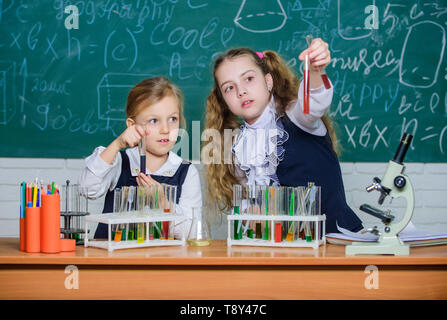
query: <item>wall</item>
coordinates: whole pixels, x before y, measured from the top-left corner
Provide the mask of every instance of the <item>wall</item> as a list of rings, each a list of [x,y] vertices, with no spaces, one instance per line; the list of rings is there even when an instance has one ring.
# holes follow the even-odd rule
[[[77,178],[84,165],[83,159],[54,159],[32,158],[0,158],[0,237],[19,237],[19,184],[23,181],[32,181],[36,176],[47,182],[52,180],[61,185],[68,179],[73,183]],[[408,163],[406,169],[406,173],[410,178],[415,189],[416,205],[412,221],[418,227],[425,229],[447,233],[447,163]],[[357,209],[361,204],[366,203],[377,206],[378,193],[374,192],[369,194],[365,191],[365,187],[370,185],[374,176],[383,176],[387,163],[350,163],[346,162],[342,164],[342,169],[348,203],[359,215],[366,226],[380,225],[380,221],[361,212]],[[212,228],[212,238],[217,239],[226,239],[226,218],[221,225],[215,224]],[[401,199],[394,199],[389,207],[398,215],[405,206],[405,201]],[[103,199],[88,202],[92,214],[102,212]],[[197,165],[198,169],[203,170],[203,165]],[[205,191],[203,179],[201,188]]]

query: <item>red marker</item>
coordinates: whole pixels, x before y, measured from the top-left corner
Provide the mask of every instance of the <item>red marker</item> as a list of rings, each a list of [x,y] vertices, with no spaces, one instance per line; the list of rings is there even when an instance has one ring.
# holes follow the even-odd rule
[[[305,114],[309,114],[309,96],[310,92],[309,75],[309,57],[310,56],[306,55],[303,69],[304,81],[304,94],[303,109],[303,113]]]

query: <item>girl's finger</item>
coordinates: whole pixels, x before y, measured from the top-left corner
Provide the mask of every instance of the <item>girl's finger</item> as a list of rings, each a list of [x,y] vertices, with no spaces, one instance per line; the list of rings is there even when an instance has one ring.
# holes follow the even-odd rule
[[[136,179],[138,186],[143,187],[145,186],[139,177],[138,175]]]
[[[326,58],[316,60],[313,62],[311,64],[312,67],[316,67],[327,66],[330,62],[330,57],[326,57]]]
[[[324,47],[318,47],[317,49],[313,51],[309,54],[309,58],[310,60],[314,60],[318,57],[322,55],[329,55],[329,51]]]
[[[320,38],[317,38],[313,40],[311,44],[310,49],[313,51],[317,49],[318,47],[322,46],[328,48],[328,44],[325,42]]]
[[[145,135],[145,130],[143,126],[136,124],[135,126],[134,124],[135,131],[139,136],[140,138]]]
[[[141,173],[140,172],[139,177],[146,185],[159,185],[159,183],[153,179],[150,175],[146,175],[146,174]]]
[[[308,55],[312,52],[311,51],[309,48],[301,52],[298,58],[300,59],[298,60],[304,61],[306,54]]]
[[[330,54],[326,52],[324,52],[314,57],[310,62],[311,64],[316,63],[320,63],[322,61],[329,62],[330,60]]]

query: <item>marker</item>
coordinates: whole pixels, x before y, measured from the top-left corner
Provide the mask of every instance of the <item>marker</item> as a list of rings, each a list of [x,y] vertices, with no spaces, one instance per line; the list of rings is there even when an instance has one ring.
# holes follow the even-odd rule
[[[21,207],[20,216],[21,218],[25,218],[26,199],[26,184],[27,183],[23,182],[21,184]]]
[[[33,195],[33,202],[32,200],[33,207],[36,207],[37,197],[37,187],[33,187],[33,192],[34,190]]]
[[[28,184],[26,186],[26,203],[28,204],[31,200],[32,196],[31,198],[31,186],[32,185]]]
[[[36,186],[37,193],[36,200],[36,207],[40,207],[40,189]]]
[[[51,188],[51,194],[54,194],[55,192],[55,184],[53,180]]]

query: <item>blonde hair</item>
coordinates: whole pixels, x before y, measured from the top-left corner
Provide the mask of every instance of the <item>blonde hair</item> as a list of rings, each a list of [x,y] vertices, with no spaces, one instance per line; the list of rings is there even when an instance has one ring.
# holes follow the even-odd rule
[[[166,78],[162,76],[158,76],[156,77],[148,78],[140,82],[131,89],[128,95],[126,106],[126,112],[127,118],[134,119],[141,111],[144,106],[149,106],[161,100],[167,96],[172,96],[176,98],[178,102],[180,128],[186,128],[186,122],[184,116],[184,96],[180,88],[171,82]],[[144,101],[148,104],[143,104]]]
[[[300,83],[299,79],[280,56],[275,51],[264,51],[262,60],[256,52],[248,48],[238,48],[236,49],[231,49],[216,59],[213,70],[214,86],[207,98],[206,113],[206,129],[215,129],[219,131],[221,138],[220,145],[224,147],[224,129],[235,129],[240,127],[242,121],[230,111],[224,100],[220,90],[216,76],[216,71],[224,61],[233,59],[242,56],[249,56],[253,61],[262,71],[265,76],[268,73],[273,77],[273,88],[272,93],[277,104],[277,114],[284,115],[286,110],[292,101],[297,99],[298,88]],[[235,169],[233,164],[215,163],[206,165],[206,179],[208,186],[208,205],[220,211],[226,211],[231,209],[232,205],[232,185],[240,183],[235,174]],[[328,115],[324,115],[322,119],[331,137],[333,150],[337,152],[338,148],[338,144],[334,128]],[[221,148],[221,152],[220,159],[224,159],[224,148]],[[210,143],[217,143],[212,141],[207,141],[204,146]]]

